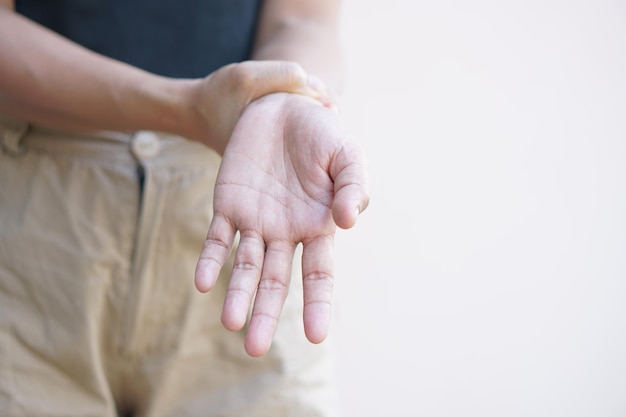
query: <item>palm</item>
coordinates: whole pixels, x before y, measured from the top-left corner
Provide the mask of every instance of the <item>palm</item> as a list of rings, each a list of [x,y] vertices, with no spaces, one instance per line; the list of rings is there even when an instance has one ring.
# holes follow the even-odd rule
[[[299,133],[293,124],[286,122],[280,112],[281,102],[261,105],[254,103],[243,116],[231,139],[223,160],[215,191],[215,211],[229,217],[242,231],[253,230],[261,234],[266,242],[277,240],[299,242],[312,236],[332,234],[335,226],[332,219],[331,208],[333,192],[333,183],[327,172],[326,167],[313,160],[311,145],[311,129],[302,129]]]
[[[249,354],[261,355],[268,349],[287,291],[294,252],[298,243],[303,243],[304,319],[307,336],[313,343],[322,341],[327,333],[332,285],[332,256],[333,238],[336,226],[351,227],[355,220],[357,207],[363,209],[367,202],[364,180],[364,161],[359,149],[346,136],[336,115],[313,102],[301,97],[287,94],[272,94],[251,104],[240,118],[225,152],[215,190],[214,217],[198,267],[196,282],[201,291],[212,288],[219,271],[230,250],[236,230],[240,232],[240,241],[222,318],[225,326],[232,330],[239,330],[245,323],[249,306],[255,300],[246,345]]]

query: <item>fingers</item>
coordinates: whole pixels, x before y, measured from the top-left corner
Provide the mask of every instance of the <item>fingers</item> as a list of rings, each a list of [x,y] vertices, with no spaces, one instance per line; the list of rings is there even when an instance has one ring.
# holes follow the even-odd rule
[[[287,61],[244,61],[231,67],[238,87],[248,92],[248,103],[269,93],[282,92],[305,95],[318,100],[327,107],[332,108],[337,107],[336,100],[328,91],[324,83],[319,78],[309,75],[298,63]]]
[[[238,248],[235,257],[232,274],[228,290],[225,297],[221,320],[225,328],[231,331],[238,331],[242,329],[246,322],[249,309],[258,286],[263,266],[263,262],[265,249],[265,244],[262,238],[256,233],[252,231],[250,232],[241,232],[241,236]]]
[[[295,248],[295,244],[287,241],[272,241],[267,244],[261,277],[258,287],[245,343],[245,349],[248,354],[255,357],[262,356],[269,350],[288,291]]]
[[[369,190],[367,174],[367,162],[362,151],[356,147],[350,148],[345,147],[334,157],[330,171],[332,179],[333,177],[335,195],[332,208],[333,216],[335,222],[340,228],[347,229],[353,227],[360,213],[366,209],[369,203]]]
[[[262,356],[269,350],[288,291],[295,245],[284,241],[278,241],[268,244],[266,252],[262,239],[254,233],[247,233],[242,236],[236,256],[232,277],[225,301],[222,319],[225,328],[234,331],[241,330],[245,324],[249,307],[254,299],[254,306],[246,338],[245,350],[252,356]],[[333,284],[333,235],[328,235],[315,238],[304,243],[302,263],[303,271],[304,306],[303,316],[305,333],[311,343],[321,343],[327,336],[331,318],[331,308]]]
[[[321,343],[327,336],[331,318],[331,307],[333,287],[333,255],[334,239],[332,235],[318,237],[303,243],[302,268],[303,277],[304,307],[303,317],[305,333],[309,341],[313,343]]]
[[[230,254],[235,234],[235,230],[232,226],[223,216],[216,214],[213,218],[195,270],[195,285],[198,290],[202,292],[206,292],[213,288],[222,267]]]
[[[321,79],[313,75],[308,74],[308,85],[312,90],[312,92],[308,92],[306,91],[300,94],[308,95],[312,97],[317,99],[323,106],[333,111],[338,114],[340,113],[339,106],[339,97],[328,89]]]

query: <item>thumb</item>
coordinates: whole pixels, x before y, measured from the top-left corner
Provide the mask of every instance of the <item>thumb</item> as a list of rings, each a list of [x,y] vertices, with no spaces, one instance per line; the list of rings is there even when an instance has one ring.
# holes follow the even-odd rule
[[[363,152],[359,147],[355,146],[348,148],[344,146],[337,154],[332,163],[330,172],[334,182],[334,198],[332,208],[333,217],[335,222],[340,228],[348,229],[354,226],[360,213],[364,211],[369,204],[369,190],[367,174],[367,161]]]

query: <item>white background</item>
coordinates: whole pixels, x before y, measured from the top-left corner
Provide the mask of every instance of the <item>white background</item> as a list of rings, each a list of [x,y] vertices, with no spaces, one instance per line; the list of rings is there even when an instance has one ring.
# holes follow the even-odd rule
[[[386,0],[345,0],[343,36],[348,64],[342,110],[347,124],[362,142],[371,161],[372,203],[353,231],[338,233],[336,247],[336,316],[330,339],[339,346],[340,387],[346,417],[545,417],[626,417],[626,1]]]

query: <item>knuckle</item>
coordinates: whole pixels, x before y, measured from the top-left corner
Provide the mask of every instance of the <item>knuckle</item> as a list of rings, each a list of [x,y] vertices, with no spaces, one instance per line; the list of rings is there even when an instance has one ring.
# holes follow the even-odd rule
[[[261,268],[256,263],[249,261],[236,261],[233,266],[233,270],[236,270],[246,272],[253,271],[251,272],[256,272],[260,271]]]
[[[242,286],[233,286],[228,289],[228,296],[232,296],[237,293],[241,294],[249,300],[250,299],[251,299],[254,294],[253,292],[252,292],[248,289]]]
[[[320,306],[327,307],[327,308],[332,306],[332,303],[328,300],[312,300],[308,301],[305,301],[303,305],[303,306],[308,308],[314,306]]]
[[[246,89],[252,87],[255,83],[253,63],[245,61],[245,62],[231,64],[230,71],[231,78],[231,82],[234,88],[241,89]]]
[[[319,283],[323,283],[332,284],[334,280],[334,276],[330,273],[325,271],[317,270],[307,272],[303,277],[303,280],[308,283],[312,282]]]
[[[332,274],[322,271],[312,271],[307,273],[303,277],[303,282],[305,294],[305,305],[320,304],[330,304],[332,298],[334,278]]]
[[[302,81],[302,82],[306,80],[306,73],[303,67],[298,63],[291,61],[284,61],[280,63],[281,67],[281,71],[285,78],[289,80],[296,81]]]
[[[223,266],[223,262],[219,261],[221,260],[216,257],[211,255],[202,254],[199,258],[198,263],[199,265],[203,264],[206,265],[211,264],[215,264],[219,267],[221,268]]]
[[[282,280],[275,276],[269,276],[263,278],[260,282],[258,288],[261,291],[267,291],[283,293],[287,291],[288,287],[286,283]]]
[[[276,327],[278,323],[278,317],[274,315],[267,312],[259,311],[253,311],[252,315],[251,316],[252,320],[256,320],[262,318],[269,320],[272,326]]]
[[[227,250],[229,249],[229,246],[227,242],[220,238],[216,237],[207,237],[204,243],[204,249],[209,249],[214,248],[216,247],[220,249]]]

